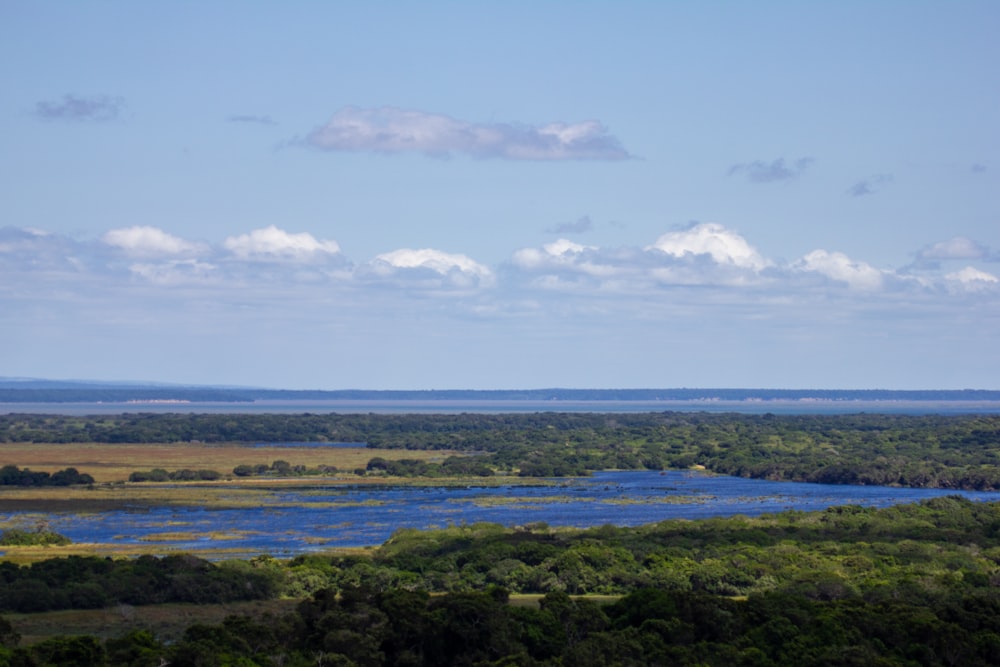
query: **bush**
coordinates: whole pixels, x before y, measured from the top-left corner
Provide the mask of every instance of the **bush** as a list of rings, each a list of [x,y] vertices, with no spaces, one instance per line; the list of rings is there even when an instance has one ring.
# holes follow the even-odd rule
[[[71,540],[67,537],[43,527],[40,527],[33,530],[28,530],[16,528],[11,528],[3,531],[0,535],[0,545],[5,546],[34,546],[63,545],[70,544]]]

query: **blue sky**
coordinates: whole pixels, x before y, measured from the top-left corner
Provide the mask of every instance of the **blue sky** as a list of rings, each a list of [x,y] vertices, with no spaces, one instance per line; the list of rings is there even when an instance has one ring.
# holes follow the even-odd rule
[[[3,2],[0,14],[0,375],[336,389],[603,387],[1000,388],[1000,41],[1000,6],[995,2],[371,2]]]

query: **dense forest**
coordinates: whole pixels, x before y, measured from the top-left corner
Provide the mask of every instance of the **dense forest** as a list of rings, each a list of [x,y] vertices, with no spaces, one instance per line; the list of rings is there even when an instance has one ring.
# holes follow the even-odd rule
[[[1000,415],[916,416],[873,414],[839,415],[753,415],[665,412],[638,414],[559,413],[426,415],[342,414],[258,414],[236,415],[194,414],[135,414],[83,417],[13,414],[0,416],[0,442],[62,443],[67,442],[139,443],[168,442],[357,442],[376,448],[451,450],[474,455],[475,465],[449,461],[456,474],[514,473],[526,476],[573,476],[603,469],[657,469],[701,467],[713,472],[747,477],[829,483],[990,490],[1000,489]]]
[[[291,612],[269,617],[231,616],[219,625],[191,625],[179,641],[166,642],[141,626],[118,638],[58,637],[22,647],[12,624],[0,618],[0,664],[25,665],[570,665],[993,665],[1000,663],[1000,506],[944,496],[918,504],[879,509],[836,507],[817,513],[789,512],[760,517],[664,522],[643,527],[552,530],[540,525],[515,530],[482,523],[426,532],[403,530],[370,555],[303,556],[284,562],[263,556],[247,561],[211,563],[189,556],[145,557],[131,560],[73,557],[21,565],[0,563],[0,610],[15,611],[153,604],[169,600],[201,603],[286,596],[302,600]],[[542,594],[537,604],[518,602],[520,593]],[[610,594],[609,598],[575,597],[589,592]]]

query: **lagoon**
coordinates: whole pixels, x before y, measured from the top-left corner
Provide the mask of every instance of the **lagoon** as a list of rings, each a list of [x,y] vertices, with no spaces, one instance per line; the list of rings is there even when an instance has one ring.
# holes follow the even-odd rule
[[[952,494],[978,501],[1000,502],[1000,493],[780,482],[739,478],[686,471],[629,471],[625,472],[599,472],[590,477],[541,480],[537,485],[466,486],[352,485],[286,489],[274,488],[258,507],[231,509],[196,507],[144,507],[92,513],[0,514],[0,524],[47,519],[51,528],[78,543],[133,544],[155,545],[160,552],[177,551],[210,554],[225,548],[225,557],[244,558],[264,553],[283,558],[340,547],[372,546],[382,544],[399,528],[434,529],[450,525],[492,522],[512,527],[542,522],[554,526],[586,527],[604,525],[631,526],[673,519],[694,519],[741,514],[751,516],[790,510],[810,511],[838,505],[886,506]]]

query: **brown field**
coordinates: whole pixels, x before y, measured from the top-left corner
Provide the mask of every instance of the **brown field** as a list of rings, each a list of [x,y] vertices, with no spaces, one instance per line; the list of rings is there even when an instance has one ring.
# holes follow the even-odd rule
[[[237,465],[271,464],[274,460],[283,460],[294,466],[315,467],[321,465],[335,466],[338,470],[349,472],[358,467],[364,467],[371,458],[378,456],[389,460],[414,459],[437,461],[459,453],[448,451],[378,450],[361,447],[340,448],[296,447],[251,447],[240,444],[213,445],[196,443],[158,444],[125,444],[72,443],[68,444],[0,444],[0,465],[13,465],[38,471],[52,472],[69,467],[91,475],[98,482],[125,482],[132,472],[161,468],[171,471],[183,469],[210,469],[228,476]]]

